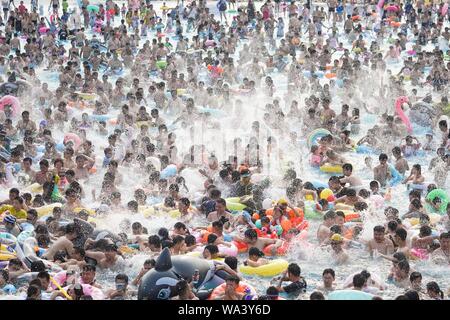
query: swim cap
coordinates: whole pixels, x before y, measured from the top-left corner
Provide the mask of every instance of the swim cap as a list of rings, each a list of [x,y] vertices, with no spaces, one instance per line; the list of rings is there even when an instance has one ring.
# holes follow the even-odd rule
[[[3,220],[4,223],[8,223],[15,224],[16,222],[16,218],[14,216],[10,215],[10,214],[7,210],[6,212],[7,215],[6,215]]]
[[[278,204],[281,205],[285,205],[283,204],[287,205],[288,203],[286,199],[282,198],[278,200]]]
[[[335,233],[337,234],[333,234],[331,238],[331,241],[341,242],[343,241],[343,237],[339,234]]]

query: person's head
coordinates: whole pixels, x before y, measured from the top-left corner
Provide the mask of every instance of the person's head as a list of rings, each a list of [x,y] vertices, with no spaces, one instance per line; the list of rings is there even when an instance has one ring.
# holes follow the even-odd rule
[[[395,234],[394,238],[397,243],[404,243],[406,240],[407,236],[407,232],[406,230],[402,228],[399,228],[395,230]]]
[[[236,257],[231,256],[227,256],[224,261],[224,263],[230,267],[231,269],[236,271],[238,266],[238,261]]]
[[[343,173],[345,176],[349,176],[351,175],[353,170],[353,166],[349,163],[345,163],[342,167],[343,171]]]
[[[401,278],[408,278],[410,270],[410,266],[408,261],[406,260],[402,260],[401,262],[400,260],[396,266],[396,275]]]
[[[41,286],[42,290],[46,291],[47,290],[49,285],[50,285],[50,276],[48,272],[46,271],[42,271],[38,273],[37,278],[38,279],[40,280],[41,284]]]
[[[189,234],[189,231],[184,223],[180,222],[176,222],[174,226],[174,230],[177,234],[184,235]]]
[[[416,290],[409,290],[405,292],[405,297],[409,299],[407,300],[420,300],[420,297]]]
[[[331,210],[325,213],[323,218],[324,220],[324,224],[328,225],[326,226],[331,226],[335,223],[337,215],[336,214],[334,211]]]
[[[0,288],[4,287],[8,282],[9,280],[9,274],[8,270],[4,269],[0,269]]]
[[[84,284],[91,284],[94,282],[96,274],[96,266],[90,264],[86,264],[88,265],[83,266],[81,274],[81,280],[82,280]]]
[[[134,222],[131,226],[133,234],[135,235],[139,235],[142,234],[143,230],[143,227],[141,223],[139,222]]]
[[[450,230],[449,232],[445,232],[441,233],[439,238],[440,246],[441,250],[445,253],[448,254],[450,251]]]
[[[310,296],[310,300],[325,300],[325,298],[322,292],[318,291],[314,291]]]
[[[264,253],[262,251],[255,247],[250,247],[248,255],[249,255],[249,259],[256,262],[259,258],[264,257]]]
[[[30,285],[27,290],[27,295],[26,300],[41,300],[41,285],[31,284]]]
[[[300,266],[296,263],[290,263],[287,270],[289,279],[292,281],[293,281],[297,280],[300,276],[301,274],[301,270]]]
[[[325,288],[330,288],[335,280],[335,272],[333,269],[329,268],[328,268],[324,270],[322,276],[323,283]]]
[[[434,281],[432,281],[426,284],[427,293],[431,299],[443,299],[444,297],[444,295],[438,284]]]
[[[111,244],[106,245],[104,252],[104,254],[107,260],[114,260],[118,253],[118,247],[114,244],[111,243]]]
[[[176,289],[175,288],[176,293],[180,296],[185,296],[189,291],[189,283],[185,280],[183,279],[179,281],[178,282],[175,287]]]
[[[244,232],[244,236],[248,243],[253,244],[257,242],[258,238],[257,232],[253,229],[248,229]]]
[[[148,245],[151,251],[153,252],[157,252],[161,250],[161,240],[159,236],[157,235],[150,235],[148,239]]]
[[[353,278],[353,287],[357,290],[361,290],[366,284],[367,278],[363,275],[360,273],[358,274],[356,274]]]
[[[380,225],[376,226],[375,226],[373,230],[373,235],[375,242],[380,243],[384,242],[385,238],[385,227]]]
[[[379,155],[379,160],[380,164],[386,164],[388,159],[388,156],[385,154],[383,153]]]
[[[414,290],[419,291],[421,290],[422,282],[422,276],[420,272],[412,272],[410,275],[411,288]]]
[[[218,253],[219,253],[219,250],[217,245],[210,245],[212,244],[205,246],[204,250],[203,251],[203,257],[206,259],[212,259],[216,258]]]
[[[126,291],[128,285],[128,281],[129,281],[128,277],[126,274],[120,273],[115,278],[115,282],[116,290],[121,291]]]

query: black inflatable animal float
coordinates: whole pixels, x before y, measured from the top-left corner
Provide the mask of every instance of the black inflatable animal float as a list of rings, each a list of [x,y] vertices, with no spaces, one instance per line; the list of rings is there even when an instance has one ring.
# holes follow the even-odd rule
[[[138,300],[166,300],[179,294],[175,290],[176,283],[183,279],[190,281],[195,270],[199,270],[199,279],[198,283],[194,285],[196,295],[202,300],[207,299],[210,295],[214,288],[225,282],[225,280],[230,274],[223,270],[215,271],[214,262],[191,256],[176,256],[172,257],[168,248],[164,248],[157,260],[154,268],[145,274],[138,289]]]

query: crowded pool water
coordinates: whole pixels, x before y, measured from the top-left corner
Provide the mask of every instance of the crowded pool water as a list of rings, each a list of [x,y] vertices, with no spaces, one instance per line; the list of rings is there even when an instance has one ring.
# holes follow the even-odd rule
[[[202,144],[221,161],[227,160],[229,155],[233,152],[233,140],[240,137],[246,146],[249,138],[248,131],[255,119],[263,123],[264,106],[272,101],[263,90],[258,90],[256,94],[250,98],[243,95],[236,96],[242,101],[242,107],[236,108],[232,102],[223,110],[225,114],[215,114],[213,109],[207,125],[195,125],[193,131],[179,123],[172,126],[177,140],[185,142],[177,144],[179,158],[189,153],[190,145]],[[392,299],[405,291],[386,280],[393,263],[380,257],[370,257],[368,252],[359,248],[348,248],[350,260],[347,264],[338,266],[330,264],[331,248],[319,246],[315,233],[321,222],[312,220],[309,225],[308,245],[293,246],[284,258],[290,262],[298,262],[308,285],[307,291],[302,297],[306,299],[322,282],[322,270],[332,267],[336,272],[336,282],[339,288],[350,275],[365,269],[385,280],[386,289],[377,293],[381,298]],[[286,196],[282,179],[287,168],[294,168],[303,181],[321,181],[326,183],[330,175],[313,168],[309,164],[310,153],[306,138],[299,129],[308,123],[288,122],[290,126],[285,131],[298,131],[297,145],[286,139],[277,140],[271,153],[260,152],[264,163],[268,164],[260,175],[256,175],[252,179],[259,180],[268,177],[271,181],[271,187],[265,192],[265,197],[275,201]],[[351,136],[356,142],[379,121],[383,112],[394,113],[394,104],[378,106],[373,94],[379,86],[382,78],[386,79],[388,73],[382,74],[376,73],[368,72],[364,78],[364,82],[357,85],[354,95],[367,104],[369,110],[378,109],[376,113],[370,114],[361,107],[361,127],[359,134]],[[146,218],[141,215],[134,215],[123,213],[114,213],[105,218],[98,218],[96,222],[98,229],[107,229],[117,234],[121,232],[124,218],[132,223],[137,221],[147,228],[149,234],[154,234],[162,227],[171,228],[178,220],[167,216]],[[421,272],[424,284],[430,281],[437,281],[442,288],[450,288],[450,266],[439,266],[430,261],[411,261],[412,270]],[[343,156],[353,164],[353,174],[361,178],[365,187],[373,180],[373,173],[365,164],[366,157],[371,157],[376,164],[378,160],[378,155],[347,152]],[[121,167],[120,171],[123,177],[123,182],[120,189],[122,199],[132,199],[136,189],[147,182],[148,177],[137,176],[133,167]],[[385,221],[383,209],[370,205],[363,219],[364,227],[360,239],[367,241],[371,239],[373,227]],[[188,199],[199,199],[204,188],[202,176],[193,169],[187,169],[181,174],[185,179],[189,192]],[[392,199],[384,204],[397,208],[402,213],[408,211],[408,191],[406,185],[400,184],[391,188]],[[99,168],[97,172],[84,185],[87,198],[85,202],[92,208],[97,208],[101,202],[91,200],[91,190],[100,190],[105,169]],[[286,74],[273,71],[268,74],[273,80],[276,90],[273,98],[281,99],[291,94]],[[136,277],[148,256],[138,252],[126,260],[128,265],[125,272],[131,279]],[[43,66],[36,69],[36,74],[40,81],[48,83],[50,89],[54,91],[59,85],[59,71],[47,70]],[[431,152],[407,159],[410,164],[420,164],[427,182],[433,181],[433,174],[428,170],[428,166],[435,153]],[[108,144],[104,137],[91,133],[88,137],[93,144],[97,164],[102,162],[103,150]],[[337,113],[348,98],[344,89],[337,85],[331,89],[333,96],[331,107]],[[258,294],[263,294],[271,282],[271,278],[250,277],[246,276],[245,280],[257,289]],[[97,273],[97,280],[107,288],[113,286],[116,273],[107,271]],[[428,88],[415,87],[421,97],[431,94],[435,102],[439,100],[441,93],[432,91]],[[399,63],[388,63],[387,69],[396,75],[403,66],[402,61],[408,56],[403,52]],[[426,128],[414,125],[413,135],[423,142],[424,134],[435,128]],[[352,49],[352,41],[347,40],[343,28],[339,27],[339,36],[345,48]],[[377,36],[371,31],[367,31],[362,33],[367,42],[375,40]],[[162,112],[162,116],[169,124],[176,119],[176,115]],[[53,135],[56,141],[63,141],[65,132],[54,130]],[[247,38],[239,43],[234,57],[237,58],[244,45],[250,42]],[[205,219],[195,218],[190,224],[194,226],[206,226]],[[162,202],[163,198],[148,198],[147,204],[152,205]],[[208,6],[213,14],[218,14],[215,2],[208,1]],[[199,80],[208,81],[208,72],[204,69],[198,76]],[[151,1],[157,12],[161,12],[162,1]],[[300,103],[311,94],[300,92],[296,98]],[[155,37],[155,31],[150,31],[148,36],[140,40],[140,44]],[[8,198],[8,189],[3,187],[0,191],[0,199]],[[72,116],[80,118],[84,110],[72,109]],[[385,52],[391,44],[385,39],[380,51]],[[409,35],[407,50],[412,49],[414,37]],[[340,58],[343,53],[337,50],[332,56],[332,60]],[[120,77],[129,78],[134,76],[126,69]],[[39,110],[33,110],[30,118],[39,119]],[[142,82],[161,81],[161,78],[150,75],[150,79]],[[117,117],[121,110],[117,109],[110,112],[112,118]],[[428,43],[423,50],[434,50],[434,45]],[[77,3],[69,0],[69,7],[74,8]],[[111,75],[112,84],[120,75]],[[87,29],[86,34],[91,38],[94,32]],[[321,78],[321,84],[329,83],[329,79]],[[444,49],[449,47],[447,43],[438,43]],[[190,38],[195,35],[194,31],[184,35]],[[304,34],[301,41],[308,41],[308,35]],[[170,41],[175,47],[177,42],[171,36]],[[408,83],[405,88],[409,91],[414,87]],[[67,40],[64,45],[67,50],[71,47]],[[450,191],[448,180],[444,189]],[[114,25],[120,25],[120,19],[116,19]],[[147,108],[153,109],[154,105],[150,102]],[[276,51],[271,47],[268,52],[272,54]],[[240,254],[239,258],[246,258],[246,254]],[[255,6],[260,7],[263,3],[257,2]],[[165,1],[169,5],[174,5],[172,1]],[[45,9],[48,5],[47,0],[43,4]],[[290,163],[286,159],[297,159]],[[314,5],[324,6],[323,2]],[[123,1],[116,1],[121,6]],[[227,14],[230,19],[234,14]],[[328,21],[323,23],[328,28]],[[447,20],[444,25],[450,26]],[[280,44],[280,38],[275,43]]]

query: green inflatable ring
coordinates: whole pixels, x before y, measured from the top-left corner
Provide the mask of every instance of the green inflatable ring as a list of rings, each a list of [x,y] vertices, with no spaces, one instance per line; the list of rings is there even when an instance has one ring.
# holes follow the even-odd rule
[[[99,7],[98,5],[88,5],[87,8],[88,11],[94,12],[98,13],[100,8]]]
[[[156,66],[160,69],[163,69],[167,67],[167,61],[161,60],[156,62]]]
[[[427,194],[426,199],[427,200],[431,202],[432,201],[437,197],[440,198],[442,203],[439,209],[439,213],[442,215],[446,214],[447,205],[449,201],[448,195],[447,194],[445,190],[441,189],[435,189],[433,190]],[[431,208],[432,210],[432,206],[430,204],[428,208]]]
[[[246,205],[240,203],[230,202],[227,199],[226,201],[227,209],[229,210],[238,211],[242,211],[245,207],[246,209]]]
[[[308,201],[305,202],[305,206],[304,215],[305,219],[312,220],[322,220],[323,216],[322,214],[314,210],[314,202]]]
[[[443,215],[447,212],[448,196],[446,191],[442,189],[434,189],[427,194],[427,198],[426,199],[431,202],[432,201],[437,198],[441,199],[441,205],[439,208],[439,214]],[[427,208],[432,209],[433,209],[431,205]]]

